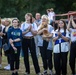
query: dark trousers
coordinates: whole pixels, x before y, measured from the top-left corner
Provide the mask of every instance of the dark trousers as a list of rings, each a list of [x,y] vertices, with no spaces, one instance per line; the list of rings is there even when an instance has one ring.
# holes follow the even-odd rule
[[[61,71],[62,73],[62,75],[66,75],[67,73],[67,56],[68,52],[62,52],[60,53],[54,53],[54,65],[55,67],[56,75],[61,75]]]
[[[12,47],[10,49],[10,62],[11,70],[18,69],[19,69],[19,62],[20,54],[21,46],[15,48],[17,48],[17,52],[16,54]]]
[[[11,54],[7,55],[7,61],[9,65],[10,63],[10,55]]]
[[[34,40],[34,38],[30,39],[23,39],[22,45],[22,49],[24,54],[24,63],[26,68],[26,72],[30,74],[30,72],[29,59],[28,48],[29,48],[33,62],[33,63],[36,73],[39,73],[40,71],[40,70],[37,57],[36,54],[36,48]]]
[[[43,42],[43,46],[41,47],[40,45],[39,49],[40,47],[41,58],[42,56],[43,66],[44,70],[47,70],[49,68],[51,71],[52,69],[52,50],[47,50],[48,44],[48,42],[44,40]]]
[[[70,59],[69,63],[70,61],[70,65],[72,72],[72,74],[75,74],[75,66],[76,68],[75,64],[76,54],[76,41],[75,43],[71,43],[71,47],[70,54]]]

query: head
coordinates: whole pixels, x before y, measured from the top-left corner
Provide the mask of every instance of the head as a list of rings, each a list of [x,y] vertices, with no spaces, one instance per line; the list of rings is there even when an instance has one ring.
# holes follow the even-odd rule
[[[67,29],[66,24],[64,20],[59,20],[58,25],[58,29],[61,30],[59,29],[64,29],[64,32],[66,32],[66,27]]]
[[[5,26],[9,26],[11,23],[11,19],[8,19],[8,17],[5,21]]]
[[[53,24],[54,30],[58,29],[58,23],[53,22],[55,23]]]
[[[12,23],[13,27],[18,27],[19,25],[19,20],[16,18],[12,20]]]
[[[48,14],[50,11],[50,9],[45,10],[47,11]]]
[[[55,9],[51,8],[50,11],[53,12],[54,10]]]
[[[42,25],[48,25],[49,21],[48,16],[46,15],[42,15],[41,19],[42,21]]]
[[[27,13],[26,15],[25,13],[25,19],[28,23],[29,20],[31,24],[32,22],[32,14],[31,13]]]
[[[40,13],[36,13],[35,17],[37,21],[38,20],[42,17],[41,16]]]
[[[2,25],[5,25],[5,19],[2,19],[1,22]]]
[[[32,16],[32,22],[36,21],[35,20],[34,16],[33,18]]]

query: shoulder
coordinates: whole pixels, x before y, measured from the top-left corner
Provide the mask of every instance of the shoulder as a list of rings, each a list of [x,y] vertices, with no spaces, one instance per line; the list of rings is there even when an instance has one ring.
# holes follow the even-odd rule
[[[26,24],[26,22],[24,22],[20,25],[22,26]]]
[[[48,26],[49,28],[53,28],[53,26],[49,25]]]

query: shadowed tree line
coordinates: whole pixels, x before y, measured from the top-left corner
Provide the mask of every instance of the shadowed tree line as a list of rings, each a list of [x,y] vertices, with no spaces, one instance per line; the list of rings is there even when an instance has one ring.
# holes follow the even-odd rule
[[[50,8],[54,8],[55,13],[58,13],[56,14],[60,13],[64,13],[69,11],[73,11],[74,10],[75,12],[76,8],[76,0],[0,0],[0,15],[2,18],[7,17],[17,17],[21,20],[24,20],[24,15],[28,12],[32,13],[34,16],[36,12],[38,12],[42,14],[44,14],[45,13],[46,15],[46,9]]]

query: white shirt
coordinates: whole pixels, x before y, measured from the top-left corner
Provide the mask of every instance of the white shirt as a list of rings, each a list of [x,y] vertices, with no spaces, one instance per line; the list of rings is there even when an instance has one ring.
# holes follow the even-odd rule
[[[55,44],[54,42],[54,47],[53,52],[56,53],[60,53],[60,49],[59,45],[60,42],[61,43],[61,52],[65,52],[69,51],[70,47],[70,43],[65,41],[65,42],[60,41],[62,40],[62,38],[57,39],[59,40],[59,43],[58,44]],[[69,33],[68,29],[67,31],[66,29],[66,37],[69,38],[70,38]],[[55,33],[56,35],[58,31],[59,30],[56,30],[53,35],[53,37],[56,37]],[[59,31],[62,33],[65,31],[62,29]]]
[[[71,40],[72,42],[76,41],[76,29],[74,29],[70,28],[71,36]]]
[[[21,25],[21,29],[23,33],[24,31],[31,25],[25,22]],[[35,24],[31,24],[33,29],[36,30],[37,30],[37,25]],[[34,35],[30,32],[29,32],[24,35],[25,36],[32,36]]]
[[[3,29],[5,28],[5,26],[1,24],[2,30],[3,33]],[[1,36],[0,36],[1,38],[3,37]]]
[[[56,15],[55,14],[54,12],[49,12],[48,15],[49,20],[54,20],[54,18],[52,18]]]
[[[5,27],[5,26],[1,24],[2,28],[2,33],[3,31],[3,30]]]

